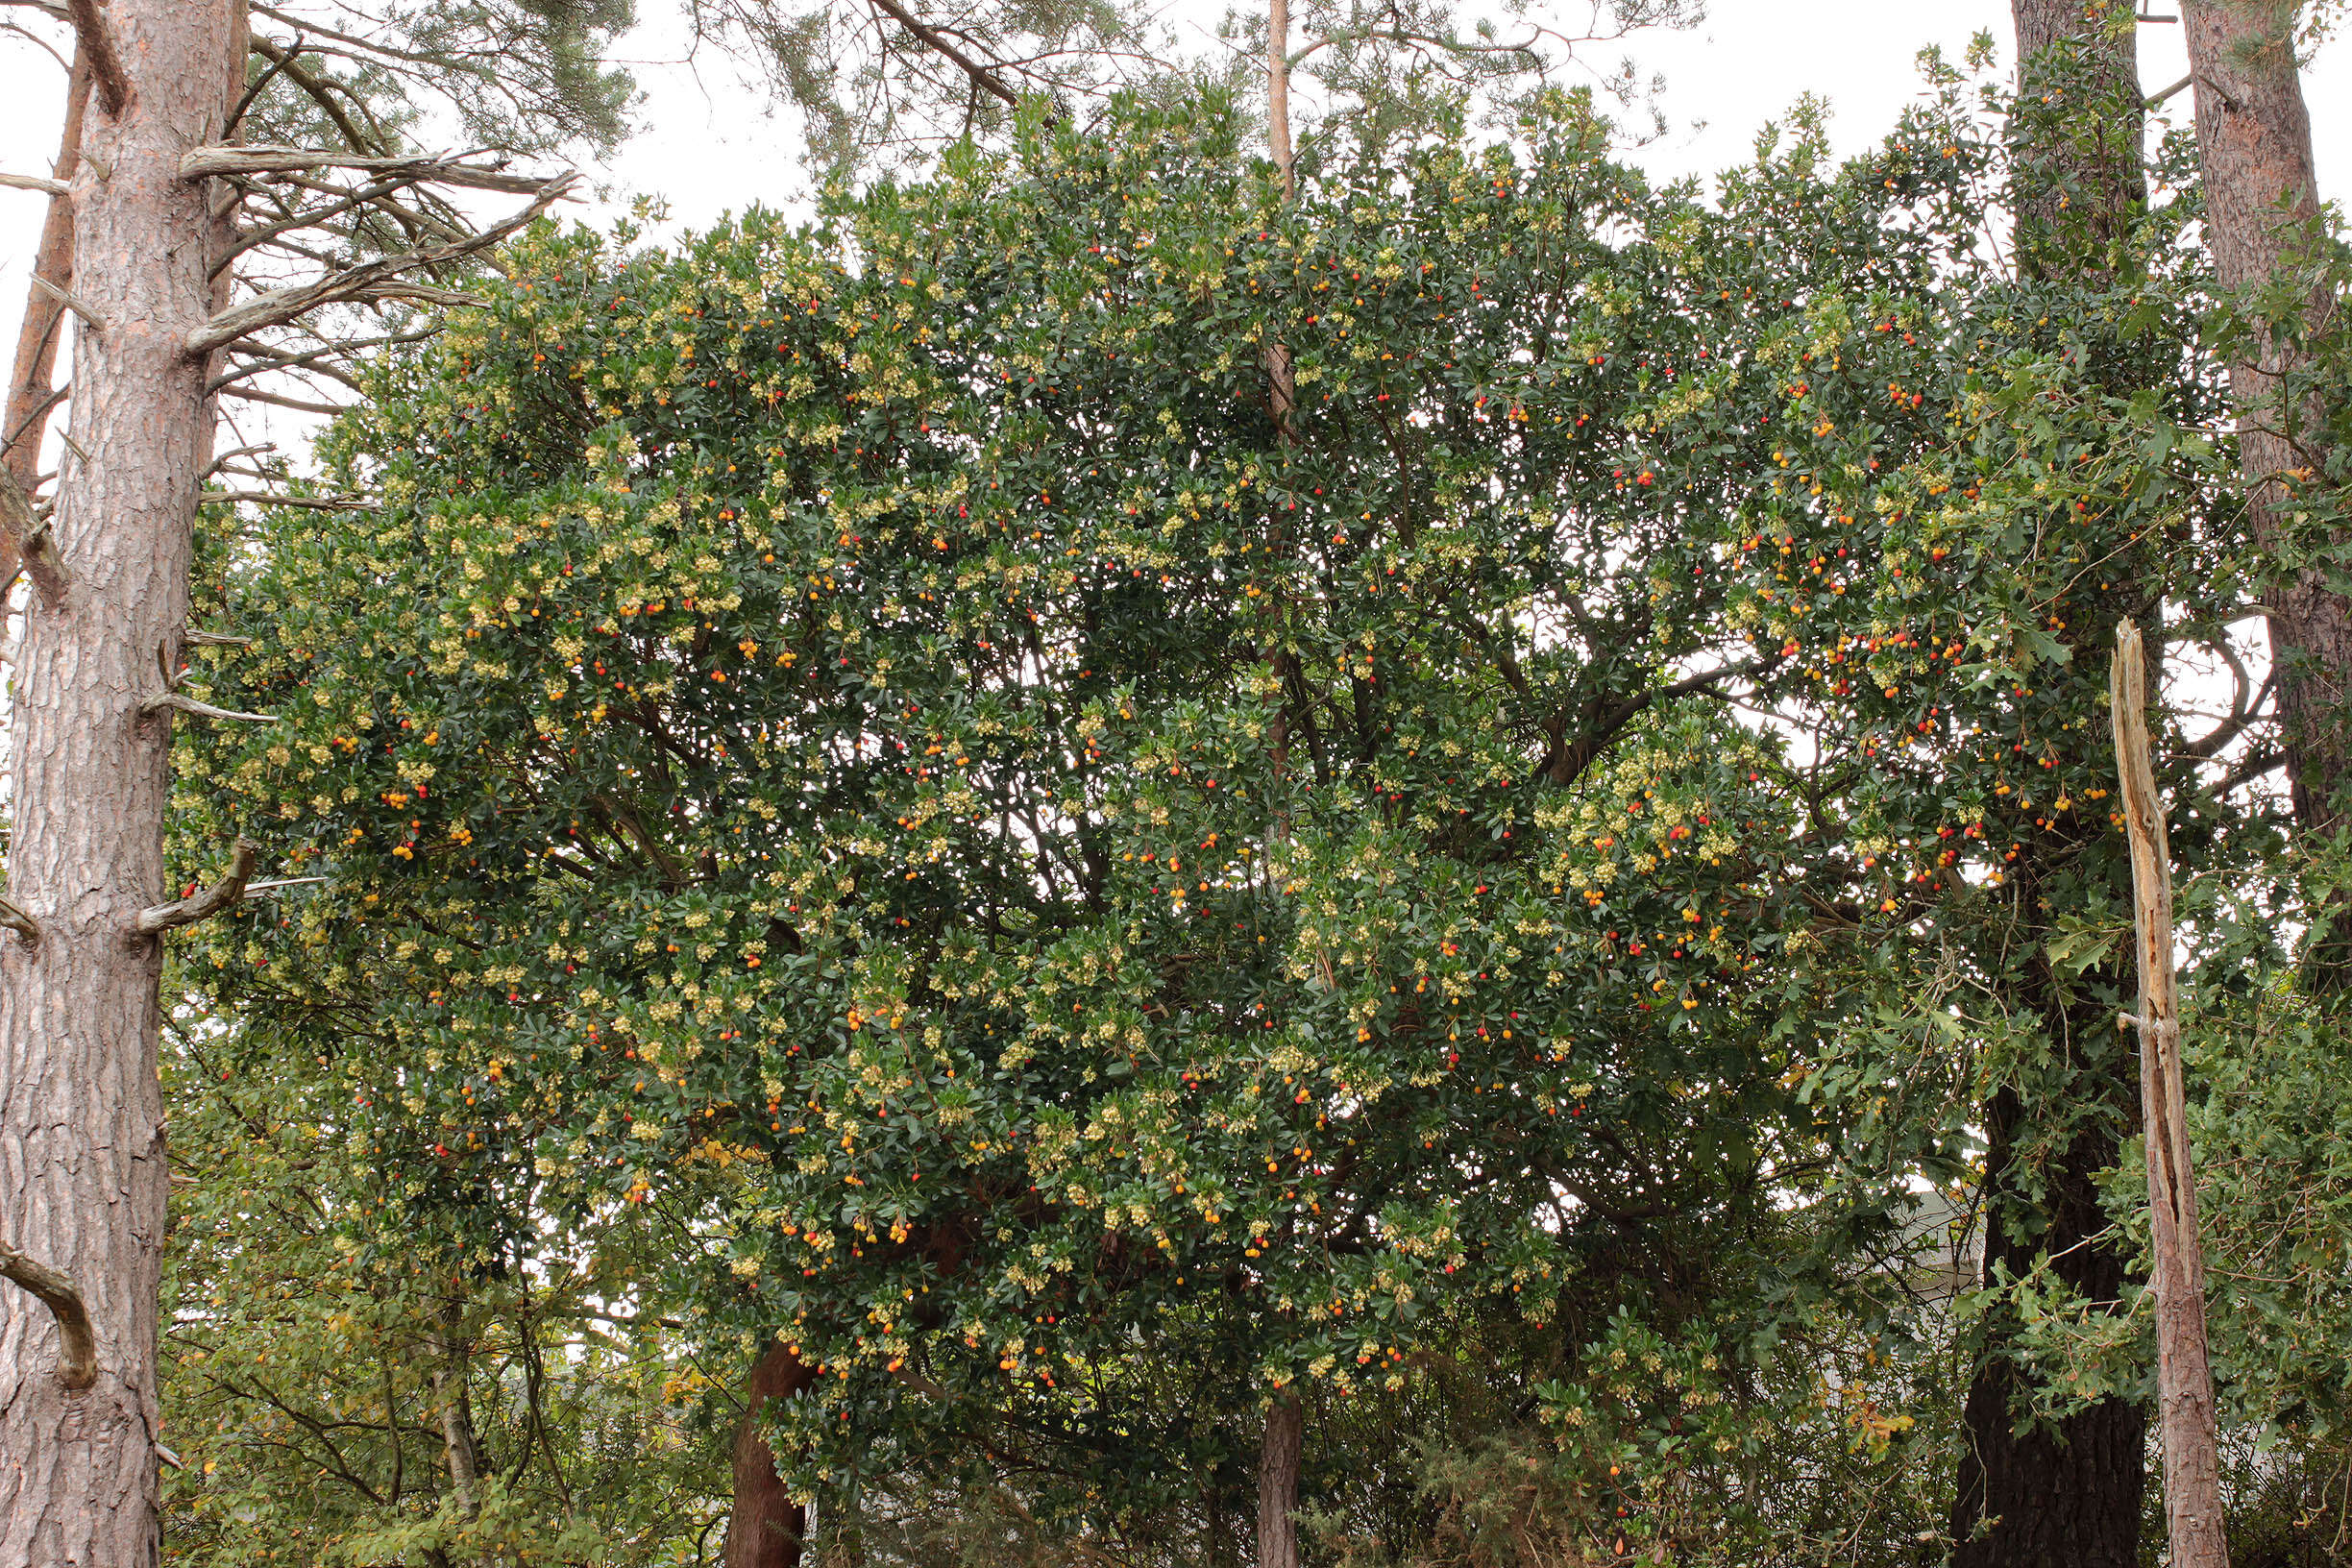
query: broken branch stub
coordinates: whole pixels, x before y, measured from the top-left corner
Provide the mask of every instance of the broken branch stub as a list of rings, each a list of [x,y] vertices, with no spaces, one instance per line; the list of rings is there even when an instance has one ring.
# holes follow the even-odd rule
[[[41,1301],[53,1314],[60,1332],[60,1380],[70,1389],[85,1389],[95,1384],[97,1372],[94,1333],[86,1303],[78,1287],[65,1274],[24,1254],[6,1242],[0,1240],[0,1278],[8,1279]]]
[[[230,871],[219,883],[182,899],[146,909],[136,918],[135,928],[140,935],[150,936],[193,923],[242,900],[258,855],[257,845],[242,838],[236,842]]]

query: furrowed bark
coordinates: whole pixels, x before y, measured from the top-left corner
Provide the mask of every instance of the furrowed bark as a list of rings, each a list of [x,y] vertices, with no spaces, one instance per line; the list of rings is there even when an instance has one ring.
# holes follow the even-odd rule
[[[778,1475],[774,1458],[759,1425],[763,1409],[770,1399],[787,1400],[812,1384],[816,1374],[783,1344],[772,1345],[753,1365],[746,1385],[747,1410],[735,1436],[732,1460],[733,1503],[723,1549],[723,1568],[796,1568],[801,1561],[806,1511],[793,1500]]]
[[[52,385],[60,342],[63,335],[62,307],[53,297],[29,286],[0,427],[6,472],[28,497],[36,486],[47,412],[53,405]],[[30,276],[68,288],[73,277],[73,207],[68,194],[51,196]],[[79,162],[84,119],[92,86],[87,61],[77,53],[69,82],[63,126],[51,178],[69,186]],[[0,535],[0,596],[4,596],[21,564],[14,541]]]
[[[2218,1465],[2216,1411],[2208,1353],[2203,1277],[2193,1165],[2185,1117],[2185,1089],[2173,960],[2174,933],[2166,816],[2154,776],[2147,722],[2146,672],[2140,632],[2127,621],[2119,628],[2112,668],[2112,711],[2120,787],[2133,864],[2144,1130],[2150,1220],[2166,1509],[2172,1568],[2229,1568]]]
[[[220,139],[239,15],[234,0],[89,0],[86,7],[118,56],[119,96],[93,63],[99,112],[87,115],[72,193],[75,291],[112,325],[108,331],[75,333],[69,451],[56,492],[51,534],[74,584],[64,604],[34,603],[25,618],[16,671],[9,898],[41,924],[41,942],[0,943],[0,1232],[78,1286],[103,1353],[90,1387],[69,1391],[55,1375],[50,1313],[15,1292],[0,1306],[0,1560],[14,1568],[146,1568],[158,1559],[157,1310],[168,1176],[158,1074],[159,943],[122,940],[166,887],[161,833],[168,791],[168,726],[138,722],[160,655],[175,662],[186,615],[197,490],[211,438],[205,396],[210,367],[182,346],[209,314],[208,213],[203,190],[179,178],[184,150]]]
[[[2206,238],[2219,284],[2232,292],[2259,290],[2296,260],[2306,228],[2317,213],[2315,159],[2292,45],[2299,6],[2290,0],[2185,0],[2182,19],[2193,73]],[[2300,828],[2318,836],[2332,832],[2344,814],[2337,796],[2348,781],[2343,706],[2352,667],[2352,615],[2318,565],[2300,569],[2266,593],[2273,654],[2281,673],[2278,697],[2294,817]],[[2319,470],[2327,455],[2288,428],[2304,411],[2280,406],[2280,380],[2304,368],[2307,350],[2267,335],[2229,369],[2251,527],[2265,554],[2283,543],[2285,489],[2291,470]],[[2303,302],[2304,325],[2315,325],[2334,304],[2323,288]]]

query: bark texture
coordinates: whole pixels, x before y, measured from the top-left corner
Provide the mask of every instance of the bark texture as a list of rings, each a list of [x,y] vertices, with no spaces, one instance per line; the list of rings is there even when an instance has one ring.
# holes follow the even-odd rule
[[[2229,1568],[2217,1455],[2217,1419],[2208,1351],[2203,1275],[2193,1164],[2185,1115],[2185,1086],[2173,960],[2174,934],[2168,832],[2153,770],[2146,714],[2146,665],[2138,629],[2127,623],[2119,629],[2112,674],[2112,708],[2120,787],[2133,862],[2144,1126],[2149,1203],[2160,1413],[2170,1568]]]
[[[2047,1052],[1986,1103],[1985,1265],[1988,1285],[2003,1269],[2021,1275],[2047,1257],[2056,1275],[2085,1301],[2116,1303],[2126,1281],[2125,1262],[2097,1197],[2096,1177],[2114,1164],[2135,1111],[2128,1060],[2113,1020],[2129,977],[2112,965],[2065,978],[2039,960],[2018,982],[2017,1003],[2040,1021]],[[2021,1326],[2005,1303],[1988,1312],[1975,1346],[1976,1365],[1963,1409],[1964,1443],[1951,1516],[1952,1568],[2137,1568],[2145,1472],[2145,1414],[2127,1400],[2109,1398],[2060,1422],[2020,1422],[2033,1392],[2012,1348]],[[2019,189],[2017,255],[2028,282],[2103,282],[2125,258],[2117,249],[2145,194],[2141,169],[2142,104],[2131,34],[2118,25],[2123,7],[2091,0],[2012,0],[2019,43],[2021,102],[2011,129]],[[2034,919],[2046,886],[2097,851],[2089,833],[2038,840],[2016,867],[2016,907]],[[2070,607],[2076,671],[2096,669],[2119,610],[2106,604]],[[2100,373],[2119,387],[2134,381],[2134,367],[2108,352]]]
[[[1298,1542],[1295,1519],[1303,1447],[1303,1411],[1294,1392],[1279,1390],[1269,1407],[1262,1439],[1259,1479],[1258,1537],[1258,1568],[1298,1568]]]
[[[733,1503],[723,1552],[723,1568],[796,1568],[801,1560],[806,1520],[804,1508],[791,1498],[778,1474],[773,1456],[758,1425],[763,1409],[770,1399],[788,1399],[813,1384],[816,1374],[784,1345],[772,1345],[754,1364],[747,1384],[747,1409],[736,1434],[732,1457]]]
[[[177,659],[188,600],[192,520],[209,442],[205,365],[180,347],[208,312],[207,192],[178,176],[184,150],[219,137],[238,17],[234,0],[117,0],[96,12],[129,81],[119,114],[92,106],[73,184],[75,290],[108,325],[76,331],[70,432],[84,456],[68,456],[59,482],[54,535],[73,580],[63,604],[33,603],[22,634],[13,720],[13,818],[7,897],[43,926],[38,943],[0,936],[0,1234],[69,1277],[89,1304],[98,1375],[87,1390],[71,1391],[56,1377],[56,1332],[46,1310],[15,1291],[0,1298],[0,1560],[14,1568],[149,1568],[158,1560],[156,1391],[157,1298],[166,1200],[165,1135],[157,1072],[159,942],[135,933],[137,913],[167,896],[161,835],[168,783],[169,716],[142,720],[139,704],[159,688],[158,658]]]
[[[50,409],[56,361],[64,328],[65,306],[37,284],[29,284],[0,429],[0,458],[20,488],[29,495],[35,490],[40,450]],[[70,288],[73,272],[73,208],[69,195],[51,196],[34,260],[33,275],[60,288]],[[86,61],[77,56],[69,84],[60,149],[50,177],[70,184],[79,164],[83,126],[90,92],[90,75]],[[21,565],[14,542],[0,531],[0,596],[4,596]]]
[[[2295,258],[2303,229],[2317,213],[2315,168],[2310,123],[2293,51],[2295,0],[2184,0],[2183,23],[2193,74],[2206,238],[2219,283],[2230,291],[2260,290]],[[2295,819],[2303,829],[2326,834],[2340,821],[2346,759],[2342,708],[2347,672],[2352,672],[2352,615],[2316,566],[2300,570],[2266,594],[2272,652],[2279,669],[2278,703]],[[2266,553],[2283,541],[2282,480],[2291,470],[2319,468],[2323,458],[2292,426],[2299,411],[2280,407],[2279,380],[2302,367],[2302,351],[2291,343],[2265,338],[2254,355],[2230,365],[2232,392],[2240,416],[2240,452],[2251,527]],[[2306,323],[2316,324],[2332,304],[2323,291],[2303,302]]]

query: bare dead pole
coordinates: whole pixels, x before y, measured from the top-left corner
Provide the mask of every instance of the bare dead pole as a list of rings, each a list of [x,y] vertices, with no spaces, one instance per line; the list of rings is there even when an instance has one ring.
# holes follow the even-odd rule
[[[2111,678],[2114,733],[2133,870],[2140,1012],[2122,1020],[2140,1029],[2143,1097],[2152,1250],[2166,1506],[2172,1568],[2228,1568],[2218,1471],[2216,1412],[2208,1355],[2202,1265],[2193,1162],[2185,1121],[2185,1092],[2173,957],[2174,929],[2165,812],[2156,787],[2146,718],[2145,666],[2141,633],[2129,620],[2119,624]]]

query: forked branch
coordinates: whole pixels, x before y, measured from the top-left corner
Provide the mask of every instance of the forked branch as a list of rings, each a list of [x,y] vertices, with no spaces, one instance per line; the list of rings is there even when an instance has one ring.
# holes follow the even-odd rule
[[[193,923],[242,900],[258,855],[258,846],[247,840],[236,840],[231,870],[221,881],[189,896],[142,911],[135,922],[136,930],[142,935],[153,935]]]
[[[0,1278],[7,1278],[41,1301],[52,1312],[60,1332],[59,1377],[68,1389],[85,1389],[95,1384],[97,1371],[94,1332],[82,1292],[66,1275],[0,1241]]]

